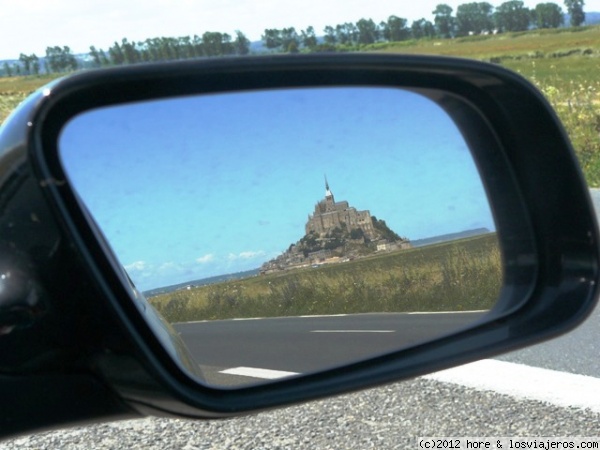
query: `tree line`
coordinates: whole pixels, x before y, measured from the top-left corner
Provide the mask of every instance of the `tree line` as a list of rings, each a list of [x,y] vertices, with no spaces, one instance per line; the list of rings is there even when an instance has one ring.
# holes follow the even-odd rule
[[[542,29],[549,28],[558,28],[564,24],[564,11],[558,4],[549,2],[537,4],[533,9],[527,8],[521,0],[511,0],[503,3],[496,8],[488,2],[472,2],[458,5],[455,15],[453,8],[446,4],[438,4],[432,13],[434,17],[432,22],[423,18],[414,21],[409,25],[407,19],[393,15],[386,20],[377,23],[371,19],[361,19],[355,23],[346,23],[324,27],[322,41],[317,38],[313,26],[298,32],[293,27],[280,29],[266,29],[262,37],[263,44],[266,48],[278,51],[294,53],[302,50],[311,51],[335,50],[337,46],[357,45],[425,38],[450,38],[481,34],[523,31],[534,28]],[[585,21],[584,0],[565,0],[564,4],[570,16],[570,26],[579,26]]]
[[[106,50],[98,49],[94,46],[90,47],[88,62],[78,61],[68,46],[60,47],[47,47],[44,62],[45,73],[58,73],[76,70],[82,66],[97,67],[103,67],[150,62],[188,59],[195,58],[221,56],[246,55],[250,52],[250,42],[242,32],[236,31],[235,39],[227,33],[215,32],[206,32],[201,36],[186,36],[177,38],[167,37],[152,38],[137,42],[131,42],[124,38],[120,42],[116,42]],[[5,62],[3,69],[5,76],[22,75],[37,75],[42,72],[41,61],[35,54],[27,55],[20,53],[19,62],[11,65]]]
[[[312,25],[298,32],[294,27],[265,29],[261,38],[263,46],[271,51],[288,53],[342,50],[347,47],[424,38],[451,38],[481,34],[523,31],[534,28],[559,28],[564,23],[564,11],[558,4],[549,2],[537,4],[533,9],[525,7],[522,0],[509,0],[496,7],[487,2],[472,2],[459,5],[455,11],[447,4],[438,4],[433,12],[433,22],[422,18],[414,21],[409,25],[407,19],[393,15],[378,23],[370,19],[362,18],[355,23],[348,22],[324,27],[322,36],[318,37]],[[220,56],[245,55],[250,53],[250,40],[240,31],[236,31],[235,36],[218,32],[206,32],[201,36],[195,35],[176,38],[162,37],[130,42],[125,38],[105,50],[91,46],[87,66],[100,67],[149,62]],[[5,76],[39,74],[44,69],[46,73],[57,73],[75,70],[81,65],[68,46],[47,47],[43,68],[40,59],[34,54],[29,55],[21,54],[18,62],[11,65],[5,62],[3,69]],[[585,21],[584,0],[563,0],[570,17],[570,26],[579,26]]]

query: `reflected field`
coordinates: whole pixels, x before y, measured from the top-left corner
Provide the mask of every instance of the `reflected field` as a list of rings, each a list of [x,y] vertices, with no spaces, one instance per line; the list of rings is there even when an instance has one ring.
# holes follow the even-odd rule
[[[431,312],[485,310],[490,309],[496,302],[501,288],[502,276],[499,246],[494,232],[486,235],[378,255],[359,260],[264,275],[179,290],[149,298],[150,302],[169,322],[182,322],[236,318],[271,317],[330,314],[351,314],[377,312]]]

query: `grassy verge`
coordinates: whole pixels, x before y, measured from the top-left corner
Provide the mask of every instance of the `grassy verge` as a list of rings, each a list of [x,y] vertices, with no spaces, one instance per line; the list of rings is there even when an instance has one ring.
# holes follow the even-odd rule
[[[571,67],[567,67],[559,71],[556,65],[548,64],[548,62],[532,61],[527,69],[531,72],[530,78],[544,94],[557,113],[567,132],[572,143],[586,179],[587,183],[590,187],[600,187],[600,84],[599,73],[600,57],[593,61],[577,58],[581,61]],[[523,73],[524,69],[515,65],[514,69]],[[588,71],[592,72],[595,65],[596,73],[592,76]]]
[[[26,76],[4,77],[0,78],[0,124],[4,121],[9,114],[30,94],[42,86],[48,83],[59,76],[57,75],[43,75],[39,76]]]
[[[600,53],[600,26],[567,28],[508,33],[497,35],[474,36],[452,39],[424,39],[417,41],[407,41],[396,43],[384,43],[365,46],[365,50],[399,53],[440,55],[460,57],[489,61],[493,59],[497,61],[551,57],[558,58],[563,56],[590,55]]]
[[[235,318],[378,312],[449,311],[481,310],[491,308],[497,299],[502,280],[500,255],[495,234],[376,256],[351,262],[250,278],[215,284],[153,297],[149,300],[168,321],[173,322]]]

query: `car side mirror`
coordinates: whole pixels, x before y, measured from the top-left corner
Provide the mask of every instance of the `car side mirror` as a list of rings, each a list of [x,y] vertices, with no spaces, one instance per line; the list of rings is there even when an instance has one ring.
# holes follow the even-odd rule
[[[9,358],[3,369],[22,376],[50,372],[53,361],[40,356],[60,353],[67,374],[75,367],[112,388],[121,402],[143,413],[206,417],[221,417],[312,399],[417,376],[543,340],[571,329],[586,317],[595,303],[598,275],[598,231],[587,190],[564,130],[540,93],[521,77],[497,66],[464,60],[428,57],[352,54],[241,58],[136,66],[72,75],[38,92],[9,119],[0,136],[1,225],[7,230],[2,244],[22,260],[37,301],[0,297],[1,341],[21,346],[26,356]],[[26,340],[60,328],[63,338],[29,348]],[[4,305],[30,312],[44,304],[43,314],[28,314],[26,325]]]

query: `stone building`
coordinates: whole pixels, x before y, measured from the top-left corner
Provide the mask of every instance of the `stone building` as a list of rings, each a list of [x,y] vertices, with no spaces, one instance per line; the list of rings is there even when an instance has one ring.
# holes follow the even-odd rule
[[[357,211],[355,207],[350,207],[347,201],[336,202],[328,184],[327,179],[325,179],[325,198],[317,203],[313,214],[308,216],[308,220],[305,226],[305,231],[307,235],[313,232],[320,236],[323,236],[336,227],[349,232],[354,229],[361,229],[366,237],[371,239],[375,236],[375,232],[369,210]]]
[[[291,244],[288,249],[278,256],[264,263],[260,269],[260,274],[266,274],[317,265],[346,262],[373,254],[377,252],[390,252],[410,248],[411,244],[408,240],[401,238],[388,228],[384,221],[380,220],[374,224],[369,210],[359,211],[349,205],[347,201],[336,202],[325,178],[325,198],[317,203],[305,226],[305,236],[295,243]],[[356,233],[359,229],[363,233]]]

